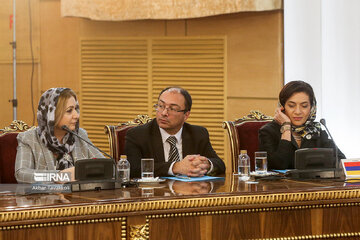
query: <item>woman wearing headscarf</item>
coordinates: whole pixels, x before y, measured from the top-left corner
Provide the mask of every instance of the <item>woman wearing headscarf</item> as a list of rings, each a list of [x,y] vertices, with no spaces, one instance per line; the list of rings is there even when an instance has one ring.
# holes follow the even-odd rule
[[[268,165],[269,169],[289,169],[294,168],[294,164],[295,150],[303,148],[336,148],[334,142],[328,138],[327,132],[321,129],[320,123],[315,122],[316,116],[316,99],[312,87],[307,83],[303,81],[291,81],[284,86],[279,95],[279,106],[275,111],[274,121],[267,124],[259,130],[259,149],[267,152],[268,156]],[[345,158],[344,154],[338,149],[338,159]]]
[[[34,173],[44,173],[71,172],[71,180],[74,180],[74,164],[78,159],[95,158],[103,158],[103,155],[96,149],[77,137],[62,129],[64,125],[84,138],[89,141],[86,131],[79,127],[79,118],[80,114],[78,101],[75,93],[70,88],[51,88],[42,95],[39,102],[37,113],[38,127],[18,134],[17,138],[18,143],[15,167],[15,176],[18,182],[27,183],[31,183],[35,182]]]

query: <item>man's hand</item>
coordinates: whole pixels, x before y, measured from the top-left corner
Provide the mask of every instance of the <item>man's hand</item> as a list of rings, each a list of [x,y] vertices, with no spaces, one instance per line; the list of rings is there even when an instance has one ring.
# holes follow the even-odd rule
[[[190,177],[198,177],[203,176],[207,173],[210,168],[210,164],[209,161],[206,157],[198,155],[187,155],[184,159],[175,163],[172,170],[174,174],[179,174],[186,175]]]

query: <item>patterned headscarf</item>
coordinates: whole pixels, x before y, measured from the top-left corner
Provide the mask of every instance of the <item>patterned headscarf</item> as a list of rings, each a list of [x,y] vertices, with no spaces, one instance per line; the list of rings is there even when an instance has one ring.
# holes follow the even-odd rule
[[[292,126],[292,131],[296,132],[297,133],[303,138],[310,139],[314,136],[320,136],[321,126],[319,122],[314,122],[316,118],[316,100],[314,99],[308,118],[304,124],[300,126]]]
[[[58,156],[56,160],[56,169],[61,170],[71,167],[74,165],[72,158],[70,154],[74,148],[75,144],[75,140],[73,134],[68,133],[64,136],[63,141],[65,143],[60,143],[54,134],[55,120],[55,112],[57,103],[61,92],[69,88],[51,88],[44,93],[41,97],[39,103],[37,113],[38,126],[37,131],[41,141],[46,147]],[[78,132],[79,126],[79,122],[77,122],[75,132]],[[78,106],[77,99],[76,101]]]

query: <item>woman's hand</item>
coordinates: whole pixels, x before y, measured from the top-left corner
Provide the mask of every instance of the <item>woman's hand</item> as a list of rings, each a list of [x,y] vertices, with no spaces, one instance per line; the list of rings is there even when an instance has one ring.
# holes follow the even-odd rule
[[[280,126],[282,126],[280,130],[281,134],[281,139],[289,141],[291,141],[291,127],[290,129],[291,122],[290,118],[282,111],[284,111],[284,107],[280,107],[275,110],[275,114],[274,119]],[[282,131],[283,126],[288,128],[284,131]],[[288,123],[289,125],[287,126],[284,125],[284,123]]]
[[[284,107],[278,107],[275,111],[274,119],[279,125],[283,125],[286,122],[291,123],[291,121],[287,115],[282,111],[284,111]]]

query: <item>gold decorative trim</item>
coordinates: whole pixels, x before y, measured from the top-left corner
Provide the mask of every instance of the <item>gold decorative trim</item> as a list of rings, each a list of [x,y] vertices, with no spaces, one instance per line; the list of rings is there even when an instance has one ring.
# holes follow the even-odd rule
[[[203,207],[214,207],[228,206],[238,207],[244,204],[251,209],[242,209],[245,211],[251,211],[252,208],[259,210],[257,206],[260,204],[288,203],[303,203],[309,201],[316,201],[342,199],[356,199],[360,198],[360,189],[352,189],[348,190],[323,191],[313,192],[281,193],[273,194],[251,195],[229,196],[198,198],[177,199],[161,200],[119,203],[115,203],[98,205],[74,206],[55,208],[29,210],[2,212],[0,214],[0,223],[8,222],[32,220],[60,217],[71,217],[81,215],[92,215],[116,213],[149,211],[175,209],[189,209]],[[299,206],[289,207],[279,207],[275,209],[282,210],[308,208],[318,208],[322,206],[336,207],[343,206],[359,206],[360,203],[338,203],[336,204]]]
[[[146,229],[146,236],[147,238],[146,237],[147,240],[150,239],[150,225],[149,227],[150,222],[149,218],[146,217],[146,225],[145,223]]]
[[[287,240],[314,239],[331,239],[333,238],[338,239],[342,239],[346,238],[351,237],[351,238],[360,236],[360,232],[351,232],[347,233],[335,233],[329,234],[311,235],[293,236],[289,237],[271,238],[263,238],[253,239],[256,240],[279,240],[279,239],[283,240]]]
[[[13,120],[9,127],[5,127],[4,129],[0,129],[0,136],[4,135],[8,133],[15,132],[22,132],[35,128],[35,126],[29,127],[24,121],[18,120]]]
[[[151,121],[153,119],[151,118],[147,115],[137,115],[137,116],[134,120],[119,124],[119,126],[133,126],[142,125],[147,123]]]
[[[104,131],[108,138],[109,148],[110,153],[112,157],[112,158],[116,159],[115,148],[114,144],[113,143],[113,138],[115,137],[114,134],[112,130],[115,127],[111,125],[105,125],[104,130]]]
[[[47,227],[62,226],[73,225],[84,224],[95,223],[116,222],[121,221],[121,239],[127,240],[126,239],[126,232],[127,218],[125,217],[113,217],[111,218],[94,219],[82,220],[65,221],[59,222],[54,222],[40,223],[30,224],[20,225],[4,226],[0,226],[0,231],[7,230],[16,230],[21,229],[38,228]]]
[[[118,219],[121,219],[121,239],[123,240],[127,240],[127,217],[122,217]],[[110,219],[112,219],[111,217]]]
[[[238,150],[239,143],[239,139],[236,128],[233,121],[224,121],[222,125],[223,128],[227,131],[230,144],[230,151],[232,172],[236,172],[236,167],[237,165],[236,160],[239,153],[239,148]]]
[[[143,224],[145,225],[131,225],[129,226],[130,230],[129,232],[130,240],[144,240],[148,239],[148,231],[147,224]]]
[[[264,115],[261,111],[257,110],[251,110],[250,113],[242,118],[235,120],[235,122],[242,121],[249,121],[253,120],[260,121],[264,121],[273,120],[273,117],[268,116]]]
[[[360,206],[360,203],[340,203],[336,204],[325,204],[305,205],[295,206],[273,207],[258,208],[240,209],[227,210],[205,211],[195,212],[177,213],[155,214],[150,215],[146,216],[147,219],[168,218],[178,217],[199,216],[213,215],[236,214],[244,213],[265,212],[278,211],[301,210],[305,209],[328,208],[341,207],[356,206]]]

